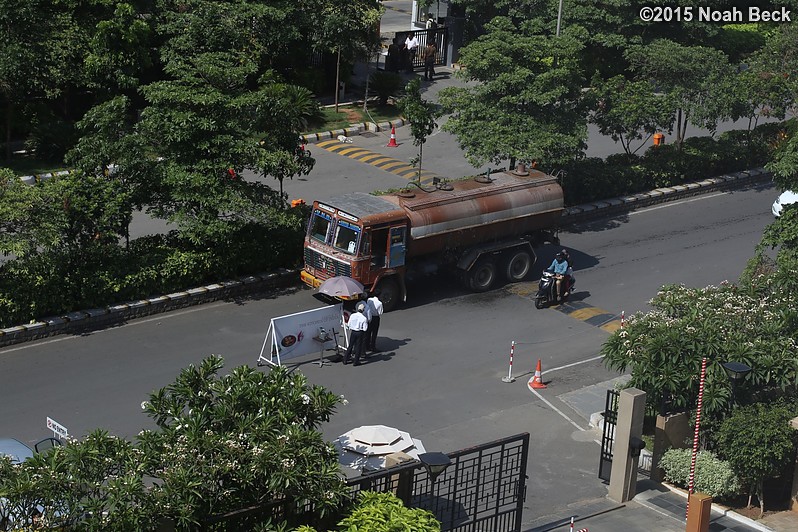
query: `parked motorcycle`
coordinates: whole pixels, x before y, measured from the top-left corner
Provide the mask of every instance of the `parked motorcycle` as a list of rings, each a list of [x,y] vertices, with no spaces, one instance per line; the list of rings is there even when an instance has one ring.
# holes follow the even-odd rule
[[[535,297],[535,307],[539,309],[557,302],[556,291],[556,278],[554,273],[548,271],[544,271],[539,283],[539,289]],[[568,283],[564,288],[565,293],[568,294],[572,291],[575,281],[574,276],[563,278],[563,282]],[[563,301],[567,300],[568,296],[564,295]]]

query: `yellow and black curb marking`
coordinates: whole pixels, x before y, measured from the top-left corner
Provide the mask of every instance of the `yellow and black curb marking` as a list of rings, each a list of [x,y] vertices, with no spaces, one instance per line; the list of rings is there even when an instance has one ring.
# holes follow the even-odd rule
[[[616,314],[600,308],[592,306],[582,301],[567,301],[567,302],[552,306],[551,308],[579,320],[600,328],[612,334],[621,327],[620,317]],[[538,290],[538,286],[537,282],[523,282],[508,285],[508,289],[515,294],[528,299],[534,300]]]
[[[316,146],[337,154],[368,164],[410,180],[415,180],[418,174],[418,169],[406,162],[349,144],[340,142],[336,139],[318,142]],[[438,177],[437,174],[422,170],[420,184],[425,185],[432,184],[433,178]]]
[[[610,333],[614,332],[622,326],[618,315],[597,307],[592,306],[582,301],[568,301],[554,307],[559,311],[569,316],[592,325],[600,328]]]

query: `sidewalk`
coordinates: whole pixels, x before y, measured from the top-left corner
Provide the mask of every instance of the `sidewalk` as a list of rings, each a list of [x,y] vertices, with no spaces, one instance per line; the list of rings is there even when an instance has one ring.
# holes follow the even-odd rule
[[[685,530],[687,501],[685,494],[659,483],[644,478],[638,480],[637,494],[633,500],[621,505],[607,498],[581,502],[569,507],[572,515],[561,515],[547,516],[537,520],[524,532],[545,532],[551,530],[568,530],[571,516],[575,516],[575,529],[587,528],[592,532],[615,532],[621,530],[625,532],[649,531],[668,532],[681,532]],[[798,513],[786,511],[770,515],[760,521],[751,520],[714,503],[709,531],[716,532],[731,531],[742,532],[747,531],[776,532],[798,530]],[[556,396],[561,402],[586,421],[590,421],[594,414],[604,410],[606,390],[611,389],[619,382],[623,382],[628,376],[614,379]]]

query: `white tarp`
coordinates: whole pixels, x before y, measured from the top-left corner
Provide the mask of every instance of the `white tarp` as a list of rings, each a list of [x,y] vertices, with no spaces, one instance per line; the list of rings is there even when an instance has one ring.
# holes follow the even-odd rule
[[[258,359],[258,364],[265,362],[275,365],[279,365],[282,359],[297,357],[311,353],[318,352],[323,348],[324,342],[317,339],[322,326],[329,336],[329,341],[333,341],[333,330],[337,331],[340,344],[344,345],[342,304],[337,304],[284,316],[272,318]]]

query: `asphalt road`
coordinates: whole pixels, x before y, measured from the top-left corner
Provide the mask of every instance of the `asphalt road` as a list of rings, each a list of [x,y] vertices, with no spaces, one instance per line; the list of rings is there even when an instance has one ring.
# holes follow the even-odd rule
[[[360,367],[336,365],[318,368],[313,355],[287,362],[316,382],[350,400],[322,430],[329,440],[355,426],[379,423],[396,426],[423,440],[428,450],[452,451],[528,430],[532,434],[527,523],[576,501],[604,497],[607,488],[596,479],[598,447],[585,421],[558,399],[562,394],[615,377],[595,357],[608,333],[553,309],[536,310],[528,294],[536,288],[535,278],[556,251],[550,246],[543,249],[530,281],[480,294],[469,294],[444,277],[433,277],[411,286],[408,305],[383,317],[379,345],[384,351]],[[181,368],[212,353],[224,356],[229,367],[255,363],[270,318],[319,306],[309,290],[298,289],[279,294],[215,303],[133,321],[126,325],[79,336],[63,336],[0,350],[0,433],[32,443],[46,435],[46,415],[66,426],[77,437],[98,426],[128,438],[151,424],[139,409],[149,392],[172,381]],[[660,285],[676,281],[697,287],[738,278],[771,216],[772,186],[747,190],[703,195],[564,230],[561,242],[571,250],[579,278],[574,298],[615,313],[644,310]],[[539,397],[531,394],[525,384],[539,357],[549,386]],[[514,364],[517,382],[505,385],[510,341],[518,341]]]

